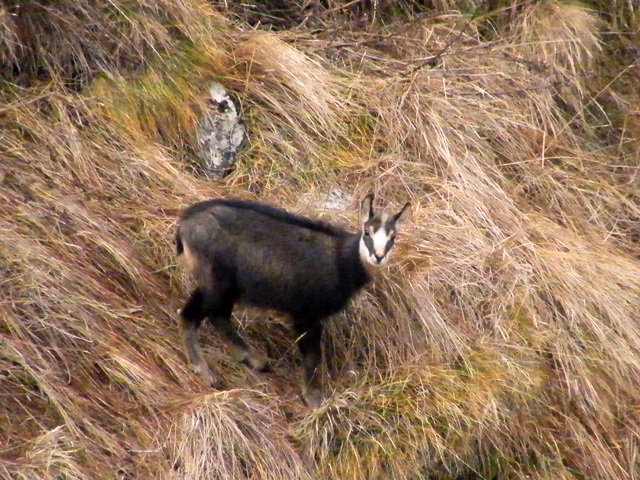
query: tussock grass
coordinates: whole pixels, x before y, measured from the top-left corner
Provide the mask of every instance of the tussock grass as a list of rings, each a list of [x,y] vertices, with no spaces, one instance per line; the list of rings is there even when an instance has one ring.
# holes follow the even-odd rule
[[[34,79],[62,78],[68,86],[75,88],[83,86],[101,71],[134,70],[145,65],[153,58],[174,50],[175,44],[183,40],[197,40],[205,28],[224,28],[224,21],[206,8],[203,1],[162,0],[153,4],[142,1],[116,1],[101,3],[83,0],[79,1],[44,2],[15,2],[11,4],[4,3],[0,10],[0,58],[2,62],[1,72],[3,77],[12,77],[22,83],[32,83]]]
[[[288,434],[278,408],[272,401],[264,397],[261,401],[254,401],[245,394],[231,391],[212,395],[200,395],[189,402],[182,402],[178,407],[181,418],[176,423],[176,429],[170,440],[170,446],[177,478],[229,478],[302,479],[311,478],[298,454],[287,439]]]
[[[219,478],[451,479],[455,478],[634,479],[639,471],[640,424],[637,381],[640,365],[637,161],[640,149],[633,134],[637,83],[629,66],[605,59],[597,13],[563,1],[509,4],[510,23],[498,24],[487,41],[482,18],[459,13],[457,2],[440,2],[433,17],[403,17],[421,2],[390,2],[386,14],[351,31],[294,30],[273,33],[230,24],[206,3],[182,1],[151,5],[136,3],[30,5],[18,21],[30,23],[22,30],[6,5],[0,17],[3,86],[0,93],[0,391],[4,402],[0,417],[0,473],[10,478]],[[185,366],[174,317],[187,291],[170,242],[179,208],[204,197],[230,195],[261,198],[345,225],[356,223],[357,200],[370,189],[395,208],[410,198],[414,205],[413,220],[399,241],[395,262],[343,313],[328,321],[324,349],[332,354],[325,375],[331,396],[316,412],[305,409],[299,398],[300,363],[286,319],[263,312],[239,310],[236,315],[249,341],[273,358],[274,372],[259,375],[231,362],[212,328],[203,327],[204,353],[230,390],[215,392],[203,387]],[[189,166],[197,123],[211,80],[220,81],[238,98],[251,138],[233,175],[210,183],[195,176]],[[313,201],[331,189],[343,190],[353,201],[352,210],[332,211]],[[335,1],[332,19],[353,22],[353,11]]]

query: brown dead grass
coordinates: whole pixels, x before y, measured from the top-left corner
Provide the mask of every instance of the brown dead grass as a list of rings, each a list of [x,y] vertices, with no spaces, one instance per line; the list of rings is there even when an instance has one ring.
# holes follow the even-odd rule
[[[0,473],[10,478],[225,478],[448,479],[452,478],[631,479],[638,477],[640,359],[637,164],[640,148],[633,134],[635,88],[616,89],[638,84],[628,64],[600,76],[604,62],[595,12],[560,2],[523,2],[508,25],[497,25],[490,41],[483,36],[481,17],[472,22],[443,1],[441,15],[371,24],[352,32],[264,32],[233,27],[202,2],[112,4],[105,12],[87,4],[40,7],[27,37],[2,10],[2,62],[25,61],[32,70],[2,72],[7,81],[0,91],[0,396]],[[333,354],[326,376],[334,395],[317,411],[306,410],[298,397],[299,361],[286,320],[263,312],[239,309],[236,316],[251,343],[273,357],[274,373],[259,375],[231,362],[210,327],[202,335],[206,356],[230,388],[216,393],[200,385],[186,367],[178,339],[174,313],[187,293],[171,245],[176,214],[188,203],[214,195],[254,196],[344,224],[354,224],[357,199],[370,189],[394,207],[410,198],[415,205],[413,221],[402,237],[394,265],[328,325],[324,348]],[[239,97],[251,142],[232,176],[210,183],[195,177],[183,161],[192,159],[193,133],[210,81],[216,79]],[[353,212],[323,211],[304,201],[337,186],[353,196]],[[109,43],[79,29],[89,14]],[[49,25],[37,51],[26,48],[43,35],[45,19]],[[64,34],[71,25],[58,57],[52,47]],[[90,58],[85,47],[100,43]],[[424,63],[437,55],[436,67]]]

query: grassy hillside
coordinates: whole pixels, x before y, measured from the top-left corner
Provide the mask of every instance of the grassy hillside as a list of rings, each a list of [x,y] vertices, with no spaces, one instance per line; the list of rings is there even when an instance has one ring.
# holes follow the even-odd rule
[[[232,479],[640,479],[640,178],[640,90],[638,10],[632,2],[472,1],[303,2],[235,2],[117,0],[106,2],[2,2],[0,12],[0,477],[23,479],[209,478]],[[212,328],[201,329],[206,358],[230,388],[219,392],[205,387],[188,371],[179,340],[175,313],[185,299],[188,285],[171,247],[176,217],[183,206],[205,198],[230,195],[268,200],[301,213],[355,226],[358,201],[370,189],[394,209],[410,198],[416,208],[392,266],[342,313],[329,321],[323,349],[333,356],[325,372],[331,397],[314,412],[299,399],[300,361],[287,320],[272,313],[238,309],[235,316],[253,345],[271,357],[275,371],[262,375],[232,362]],[[194,173],[195,132],[212,80],[220,82],[238,99],[250,138],[234,172],[223,180],[207,180]],[[319,199],[336,187],[354,196],[350,210],[324,210]]]

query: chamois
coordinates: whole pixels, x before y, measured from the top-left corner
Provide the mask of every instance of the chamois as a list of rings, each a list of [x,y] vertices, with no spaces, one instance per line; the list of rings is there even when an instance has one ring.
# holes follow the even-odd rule
[[[194,278],[196,286],[180,312],[180,329],[187,356],[192,369],[206,383],[216,387],[217,383],[202,355],[197,340],[197,330],[205,316],[222,333],[235,359],[259,370],[268,369],[266,358],[256,353],[240,336],[230,320],[234,303],[274,309],[291,315],[304,365],[303,397],[309,406],[318,406],[322,400],[321,379],[317,370],[321,360],[322,319],[344,309],[350,298],[371,279],[370,269],[387,265],[399,225],[410,215],[409,202],[398,213],[374,212],[372,193],[361,202],[361,232],[351,233],[333,225],[289,213],[282,209],[261,202],[232,199],[214,199],[195,204],[187,208],[180,217],[175,239],[177,254],[184,254],[187,269]]]

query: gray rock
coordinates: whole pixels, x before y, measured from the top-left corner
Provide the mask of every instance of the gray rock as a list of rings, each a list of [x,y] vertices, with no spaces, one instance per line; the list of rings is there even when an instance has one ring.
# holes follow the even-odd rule
[[[328,210],[346,211],[353,202],[353,197],[342,190],[342,189],[335,187],[330,190],[326,193],[307,193],[302,195],[298,201],[298,205],[307,205],[312,206],[317,209]]]
[[[218,83],[213,83],[210,87],[210,93],[211,99],[209,113],[201,120],[198,135],[199,154],[202,170],[207,174],[220,178],[228,174],[231,168],[236,162],[238,152],[246,139],[246,131],[238,114],[235,106],[223,86]]]

